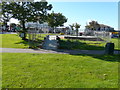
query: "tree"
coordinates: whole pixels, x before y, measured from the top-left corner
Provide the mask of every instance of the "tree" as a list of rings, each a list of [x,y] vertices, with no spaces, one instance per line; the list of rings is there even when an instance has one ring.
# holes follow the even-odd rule
[[[10,26],[10,30],[14,31],[15,33],[16,27],[17,25],[15,23],[11,23]]]
[[[72,30],[72,34],[74,29],[74,27],[73,29],[74,25],[74,24],[70,25],[69,25]]]
[[[97,30],[95,29],[100,27],[97,21],[91,21],[90,23],[89,21],[89,25],[88,28],[89,26],[91,30]]]
[[[62,26],[63,26],[64,23],[67,22],[67,18],[63,15],[61,14],[63,13],[56,13],[52,12],[51,14],[48,14],[48,20],[47,18],[48,25],[52,27],[54,31],[55,27]]]
[[[8,13],[4,13],[0,13],[0,17],[1,15],[0,20],[1,24],[5,26],[6,27],[7,27],[7,23],[10,19],[10,17]],[[5,8],[4,8],[6,4],[6,2],[2,2],[1,4],[0,2],[0,11],[2,12],[2,8],[5,12]],[[2,6],[3,4],[3,8]]]
[[[79,29],[81,25],[77,23],[75,23],[74,26],[76,29],[76,34],[78,37],[78,29]]]
[[[45,21],[46,21],[47,15],[47,11],[52,9],[52,5],[50,3],[48,6],[48,2],[44,0],[39,1],[41,2],[3,2],[2,7],[2,13],[4,16],[8,15],[11,17],[9,18],[14,18],[19,20],[21,22],[23,30],[24,36],[25,37],[21,38],[25,40],[26,38],[26,34],[27,30],[25,26],[25,23],[28,22],[34,22],[39,21],[41,23]]]
[[[74,29],[73,30],[74,25],[73,23],[72,25],[68,25],[70,26],[73,31]]]

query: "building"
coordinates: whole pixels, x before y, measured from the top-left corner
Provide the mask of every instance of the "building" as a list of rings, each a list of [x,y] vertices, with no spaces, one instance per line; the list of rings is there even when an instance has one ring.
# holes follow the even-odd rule
[[[102,24],[100,24],[96,21],[92,21],[88,23],[90,24],[88,25],[87,26],[86,24],[85,29],[99,31],[110,31],[110,32],[114,31],[114,28],[110,26]]]
[[[115,31],[113,27],[107,25],[101,24],[100,24],[96,21],[93,21],[89,22],[89,24],[85,26],[85,34],[88,35],[94,35],[94,31],[100,31],[111,32]]]
[[[55,29],[56,33],[60,33],[69,34],[70,33],[69,29],[70,31],[69,27],[65,26],[59,26],[61,27],[56,27]]]
[[[97,30],[102,31],[107,31],[111,32],[114,31],[114,28],[110,26],[102,24],[99,24],[99,29]]]
[[[40,33],[49,33],[49,32],[51,29],[51,27],[47,25],[49,24],[45,22],[46,23],[40,24],[36,22],[27,22],[25,25],[25,27],[29,29],[30,28],[34,28],[35,30],[39,30]]]

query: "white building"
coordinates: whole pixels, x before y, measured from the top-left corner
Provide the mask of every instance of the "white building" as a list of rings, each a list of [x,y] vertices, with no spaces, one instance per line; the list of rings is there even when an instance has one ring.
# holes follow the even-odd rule
[[[34,28],[38,30],[40,30],[41,33],[49,33],[50,29],[51,29],[49,25],[48,27],[48,24],[46,22],[42,24],[40,24],[36,22],[27,22],[25,25],[26,28]]]

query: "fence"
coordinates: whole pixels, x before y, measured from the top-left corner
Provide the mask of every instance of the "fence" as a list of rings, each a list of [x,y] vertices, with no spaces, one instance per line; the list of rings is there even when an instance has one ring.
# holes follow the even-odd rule
[[[88,36],[92,36],[98,39],[99,41],[101,39],[106,42],[110,42],[111,40],[111,34],[113,33],[106,31],[97,31],[85,29],[80,29],[78,33],[78,36],[81,36],[80,33],[82,33],[82,36]],[[70,35],[76,36],[76,30],[68,30],[68,32],[65,32]]]
[[[100,38],[106,42],[110,42],[111,40],[111,35],[112,33],[111,32],[103,31],[94,31],[94,36],[97,36],[95,37]]]

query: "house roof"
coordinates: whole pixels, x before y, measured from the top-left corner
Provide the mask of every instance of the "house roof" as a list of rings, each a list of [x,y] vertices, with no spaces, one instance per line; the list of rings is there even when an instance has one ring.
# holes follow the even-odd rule
[[[102,27],[106,27],[113,28],[113,27],[107,25],[101,24],[99,24],[101,28]]]
[[[96,21],[92,21],[88,23],[91,24],[95,26],[96,27],[104,27],[102,28],[106,27],[113,28],[113,27],[107,25],[101,24],[100,24]],[[87,26],[88,26],[88,25],[87,24]]]

